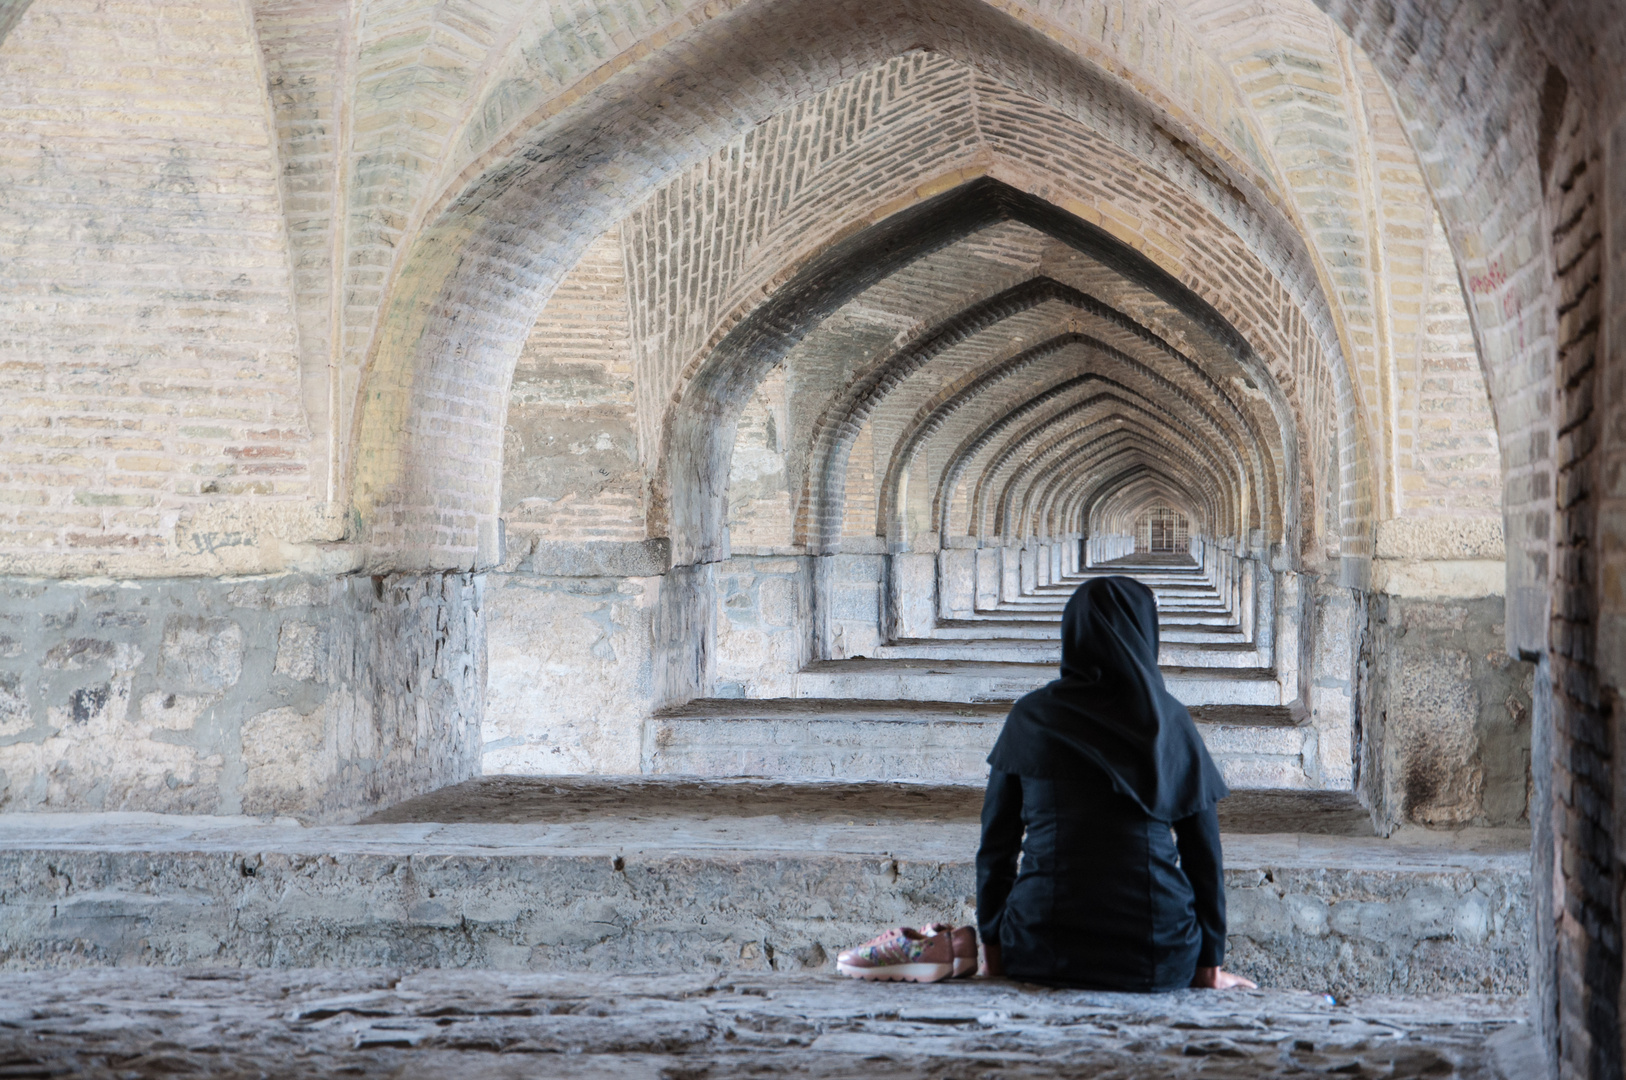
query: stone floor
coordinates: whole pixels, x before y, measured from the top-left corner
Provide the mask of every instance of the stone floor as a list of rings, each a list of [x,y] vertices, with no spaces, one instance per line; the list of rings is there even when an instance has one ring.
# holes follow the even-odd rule
[[[711,1080],[736,1077],[1041,1078],[1246,1078],[1312,1076],[1421,1078],[1533,1076],[1520,998],[1475,995],[1359,998],[1337,1002],[1303,991],[1187,992],[1142,996],[1048,990],[999,980],[967,980],[931,986],[859,983],[831,976],[610,976],[388,971],[106,969],[0,975],[0,1078],[314,1077],[318,1076]]]

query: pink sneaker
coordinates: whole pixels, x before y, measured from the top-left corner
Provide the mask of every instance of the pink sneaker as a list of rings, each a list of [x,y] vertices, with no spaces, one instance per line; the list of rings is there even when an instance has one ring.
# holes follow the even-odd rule
[[[905,981],[928,983],[939,981],[954,973],[956,965],[951,934],[924,934],[910,927],[901,927],[887,931],[861,946],[842,952],[838,957],[837,968],[840,973],[855,978],[876,981]]]
[[[953,956],[953,968],[952,977],[959,978],[974,974],[977,969],[979,956],[977,935],[973,927],[967,926],[956,928],[947,923],[935,922],[919,928],[922,934],[932,935],[949,933]]]

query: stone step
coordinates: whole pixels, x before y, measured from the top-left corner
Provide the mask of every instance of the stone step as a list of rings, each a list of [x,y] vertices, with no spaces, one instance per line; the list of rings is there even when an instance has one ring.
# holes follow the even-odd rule
[[[972,920],[977,789],[911,785],[721,784],[647,778],[485,778],[406,803],[361,825],[314,827],[251,820],[128,814],[0,816],[0,965],[11,968],[113,965],[206,965],[210,967],[452,967],[605,972],[826,970],[836,952],[890,926]],[[1227,807],[1226,876],[1231,927],[1228,966],[1276,987],[1372,992],[1521,991],[1524,984],[1529,854],[1512,838],[1431,837],[1428,844],[1301,829],[1299,835],[1248,832]],[[1319,802],[1269,802],[1277,814],[1265,827],[1326,814],[1347,825],[1352,810]]]
[[[932,632],[932,640],[978,640],[985,639],[1059,641],[1059,620],[1003,619],[984,619],[980,616],[973,619],[940,620]],[[1215,644],[1246,644],[1246,639],[1240,629],[1173,627],[1160,623],[1160,637],[1164,643]]]
[[[1207,583],[1175,584],[1143,582],[1151,588],[1160,605],[1169,602],[1223,602],[1226,598]],[[1012,605],[1049,606],[1061,607],[1074,595],[1078,583],[1069,583],[1063,586],[1051,588],[1042,587],[1037,591],[1025,593],[1001,602]]]
[[[1201,578],[1176,579],[1136,578],[1160,597],[1218,597],[1219,593],[1211,582]],[[1085,579],[1070,579],[1057,584],[1039,586],[1011,600],[1012,603],[1029,602],[1050,602],[1069,599]]]
[[[873,659],[891,659],[952,660],[1059,664],[1061,649],[1058,641],[985,638],[981,639],[901,639],[873,648]],[[1159,654],[1160,665],[1170,667],[1213,668],[1261,668],[1269,658],[1248,644],[1221,641],[1200,643],[1164,642]]]
[[[1011,701],[1055,678],[1057,666],[1047,663],[1006,663],[971,661],[886,660],[865,659],[815,661],[792,678],[792,696],[801,698],[942,701],[952,702]],[[1282,690],[1273,673],[1264,669],[1204,669],[1173,667],[1163,671],[1168,690],[1186,705],[1283,705]]]
[[[1195,626],[1222,626],[1239,624],[1237,613],[1221,607],[1211,609],[1197,610],[1174,610],[1160,609],[1159,626],[1166,626],[1171,623],[1183,623]],[[971,618],[975,620],[997,620],[1046,622],[1059,628],[1063,609],[1059,606],[1051,610],[1037,607],[1019,608],[1012,606],[976,609]]]
[[[1201,589],[1214,592],[1214,583],[1206,575],[1194,573],[1168,574],[1147,573],[1133,575],[1136,580],[1157,591],[1164,589]],[[1068,595],[1080,585],[1100,575],[1070,576],[1054,583],[1037,586],[1031,590],[1030,595]]]
[[[986,759],[1008,711],[1004,705],[900,701],[837,701],[794,699],[700,700],[658,713],[646,722],[642,766],[646,774],[724,777],[779,777],[982,782],[987,773]],[[1233,788],[1304,789],[1316,786],[1307,766],[1315,759],[1315,736],[1311,729],[1295,725],[1286,707],[1193,709],[1202,737],[1227,781]]]
[[[1159,626],[1169,624],[1190,626],[1235,627],[1238,622],[1235,614],[1222,608],[1209,611],[1180,610],[1165,612],[1160,608]],[[982,619],[1005,617],[1036,621],[1049,616],[1059,627],[1063,605],[1056,605],[1052,610],[1040,605],[1027,605],[1003,604],[996,608],[977,613],[977,618]]]
[[[1132,576],[1139,580],[1207,580],[1208,573],[1194,563],[1183,566],[1160,566],[1146,565],[1131,567],[1120,566],[1106,567],[1090,567],[1080,571],[1064,572],[1058,584],[1063,584],[1069,581],[1080,581],[1107,576]],[[1057,587],[1053,585],[1044,587]]]

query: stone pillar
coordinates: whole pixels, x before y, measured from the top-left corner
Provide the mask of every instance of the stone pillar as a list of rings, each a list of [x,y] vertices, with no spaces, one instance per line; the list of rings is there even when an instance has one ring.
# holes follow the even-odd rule
[[[1001,581],[1001,600],[1005,602],[1015,601],[1021,594],[1021,548],[1005,546],[999,548]]]
[[[1369,685],[1362,711],[1362,790],[1382,831],[1403,823],[1435,827],[1527,825],[1533,665],[1506,656],[1503,597],[1453,598],[1405,597],[1376,593],[1368,601],[1370,644]]]
[[[1274,666],[1277,616],[1277,575],[1270,570],[1267,564],[1260,563],[1255,574],[1253,628],[1254,626],[1253,644],[1259,655],[1261,665]],[[1290,702],[1298,698],[1296,679],[1280,679],[1284,692],[1283,700]]]
[[[1257,640],[1255,621],[1255,596],[1257,560],[1250,558],[1243,561],[1237,589],[1238,603],[1236,610],[1238,622],[1242,629],[1245,639],[1251,642]]]
[[[828,611],[827,619],[830,631],[829,659],[874,655],[883,638],[885,595],[885,564],[888,555],[844,552],[822,559],[831,564],[828,590],[820,592],[819,601]]]
[[[976,570],[977,550],[968,548],[942,550],[938,554],[938,581],[939,615],[944,618],[962,619],[972,617],[976,600]]]
[[[1001,573],[1001,548],[978,548],[975,552],[975,565],[976,581],[975,606],[977,610],[989,611],[997,607],[1000,599]]]
[[[1371,591],[1366,600],[1368,670],[1361,700],[1361,790],[1382,830],[1401,824],[1449,827],[1465,825],[1517,826],[1526,823],[1534,666],[1505,653],[1504,543],[1498,518],[1396,519],[1381,524],[1376,535]]]
[[[891,621],[888,635],[890,640],[921,638],[929,636],[936,623],[937,558],[934,554],[905,552],[891,555],[889,570],[889,602]]]

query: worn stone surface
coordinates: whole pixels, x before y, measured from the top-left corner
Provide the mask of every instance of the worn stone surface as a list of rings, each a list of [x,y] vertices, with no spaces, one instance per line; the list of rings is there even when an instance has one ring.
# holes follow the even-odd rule
[[[961,980],[930,985],[871,984],[830,976],[594,976],[451,972],[297,970],[273,972],[185,969],[0,974],[0,1066],[12,1074],[101,1078],[365,1075],[401,1077],[510,1078],[540,1076],[606,1080],[745,1076],[955,1078],[1114,1076],[1129,1080],[1200,1077],[1262,1078],[1321,1074],[1494,1080],[1525,1075],[1521,999],[1503,996],[1353,997],[1333,1003],[1314,993],[1193,991],[1145,996],[1054,990],[1001,980]]]
[[[0,959],[12,967],[205,963],[249,966],[384,965],[590,971],[823,969],[837,951],[887,926],[972,919],[979,794],[973,787],[631,779],[606,782],[558,779],[482,781],[404,805],[378,824],[305,828],[226,819],[149,816],[14,815],[0,819],[0,894],[9,916],[0,930]],[[1361,835],[1350,804],[1323,793],[1259,793],[1227,813],[1226,868],[1234,964],[1273,985],[1391,992],[1514,991],[1522,986],[1528,860],[1519,833],[1382,839]],[[1300,833],[1259,832],[1291,821],[1304,827]]]
[[[1380,597],[1372,601],[1370,655],[1361,728],[1362,789],[1382,830],[1403,822],[1451,827],[1465,825],[1513,826],[1528,823],[1531,776],[1530,741],[1532,665],[1509,658],[1503,650],[1505,604],[1500,596],[1450,600]]]
[[[374,577],[283,575],[247,578],[61,582],[11,578],[0,581],[0,623],[9,644],[0,654],[0,810],[134,810],[176,813],[288,815],[305,820],[352,820],[367,808],[465,779],[478,771],[478,733],[485,692],[485,632],[482,582],[472,576],[435,574]]]
[[[768,816],[790,822],[975,822],[981,819],[982,784],[910,782],[712,779],[647,776],[624,777],[482,777],[411,799],[366,818],[363,824],[397,824],[414,822],[523,824],[628,817],[639,820],[691,816]],[[1242,834],[1281,833],[1316,835],[1372,836],[1371,822],[1352,794],[1342,792],[1236,790],[1218,806],[1222,832]]]
[[[642,725],[656,692],[655,645],[657,609],[665,577],[552,577],[521,572],[492,574],[487,577],[489,682],[482,733],[482,771],[500,773],[636,772]]]

